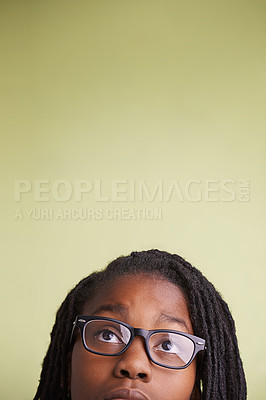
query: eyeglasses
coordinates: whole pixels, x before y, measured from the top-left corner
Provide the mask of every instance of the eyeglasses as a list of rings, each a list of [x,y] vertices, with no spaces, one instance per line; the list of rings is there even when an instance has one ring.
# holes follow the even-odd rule
[[[145,347],[150,360],[154,363],[163,367],[174,369],[183,369],[189,366],[199,351],[205,350],[205,340],[190,334],[168,329],[147,330],[143,329],[135,328],[128,324],[112,318],[78,315],[73,324],[73,328],[71,336],[72,341],[74,330],[76,325],[80,330],[83,344],[86,350],[95,354],[107,356],[116,356],[121,354],[126,351],[132,342],[135,336],[142,336],[145,340]]]

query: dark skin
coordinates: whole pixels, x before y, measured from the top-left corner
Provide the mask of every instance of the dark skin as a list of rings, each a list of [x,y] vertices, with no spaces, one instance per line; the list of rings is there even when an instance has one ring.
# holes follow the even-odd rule
[[[161,367],[151,362],[145,350],[143,338],[136,336],[130,346],[122,355],[109,357],[93,354],[85,350],[82,344],[80,332],[78,334],[74,346],[71,358],[71,376],[70,383],[72,400],[107,400],[111,399],[146,400],[189,400],[196,398],[193,389],[196,377],[196,363],[195,359],[185,370],[174,370]],[[142,328],[149,330],[156,329],[171,329],[193,334],[193,330],[185,297],[180,288],[172,283],[157,275],[146,275],[141,274],[136,275],[118,277],[98,292],[93,299],[86,303],[81,313],[83,315],[94,315],[114,318],[127,323],[135,327]]]

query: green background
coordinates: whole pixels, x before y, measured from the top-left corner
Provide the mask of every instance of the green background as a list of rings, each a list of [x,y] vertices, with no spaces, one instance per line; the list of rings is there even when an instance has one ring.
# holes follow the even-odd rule
[[[31,399],[36,388],[55,313],[69,289],[83,277],[119,255],[132,251],[157,247],[183,256],[199,268],[216,286],[229,304],[236,322],[240,349],[247,377],[249,400],[265,399],[266,360],[265,331],[265,194],[265,93],[265,24],[266,6],[264,1],[204,1],[54,0],[22,1],[2,0],[0,16],[2,60],[0,85],[3,98],[1,106],[1,231],[3,247],[1,251],[1,399]],[[151,190],[160,180],[166,193],[173,181],[179,182],[184,199],[174,193],[170,199],[166,195],[140,198],[128,189],[134,183],[137,188],[142,179]],[[160,209],[161,219],[144,219],[107,218],[107,210],[120,209]],[[56,219],[56,213],[62,209],[102,209],[102,219]],[[60,201],[52,194],[52,187],[58,178],[70,182],[73,192],[70,200]],[[81,180],[91,181],[94,189],[78,200],[75,193],[75,183]],[[32,183],[32,188],[16,202],[14,185],[19,179]],[[45,184],[47,201],[39,201],[35,182],[40,180],[49,181]],[[121,192],[118,199],[111,195],[111,187],[115,180],[120,180]],[[101,182],[102,195],[109,195],[109,199],[103,202],[95,192],[96,182]],[[39,209],[52,209],[52,219],[38,218]],[[222,183],[230,180],[231,195],[224,191]],[[241,184],[248,185],[248,196],[241,197]],[[35,218],[27,218],[26,209],[34,209]],[[190,182],[194,182],[189,196],[184,193]],[[208,182],[216,192],[207,193]],[[64,195],[64,185],[60,185],[59,197]],[[19,208],[23,218],[17,218]]]

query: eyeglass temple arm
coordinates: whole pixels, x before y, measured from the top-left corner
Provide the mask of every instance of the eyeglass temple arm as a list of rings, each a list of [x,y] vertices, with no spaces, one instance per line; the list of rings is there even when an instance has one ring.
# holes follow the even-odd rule
[[[70,338],[70,346],[72,344],[75,327],[77,326],[76,322],[77,324],[77,316],[75,320],[73,323],[73,325]]]

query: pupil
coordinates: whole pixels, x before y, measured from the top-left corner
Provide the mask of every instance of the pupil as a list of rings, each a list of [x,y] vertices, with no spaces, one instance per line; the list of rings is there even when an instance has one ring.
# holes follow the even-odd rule
[[[108,340],[112,339],[112,335],[113,336],[112,332],[108,331],[104,331],[102,335],[104,340]]]
[[[165,340],[162,344],[163,351],[164,350],[170,350],[171,348],[171,343],[168,339],[166,342]]]

